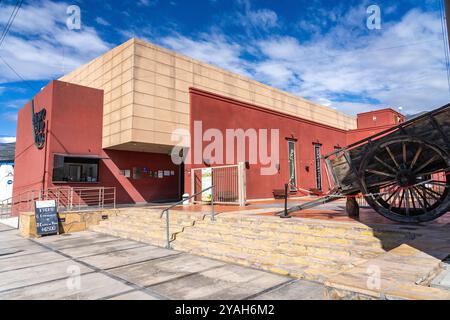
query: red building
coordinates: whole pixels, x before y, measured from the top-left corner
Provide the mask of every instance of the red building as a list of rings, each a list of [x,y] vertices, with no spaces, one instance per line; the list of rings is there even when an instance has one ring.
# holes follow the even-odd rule
[[[123,132],[127,133],[127,124],[131,122],[132,131],[126,141],[114,144],[109,137],[113,126],[105,123],[113,116],[104,109],[109,108],[109,87],[98,89],[60,81],[52,81],[19,111],[18,118],[15,166],[14,198],[32,191],[66,187],[115,187],[117,191],[117,203],[141,203],[179,200],[184,193],[191,193],[191,168],[208,167],[208,159],[203,159],[202,164],[187,164],[177,165],[173,163],[170,153],[175,143],[168,145],[164,136],[155,134],[160,130],[155,126],[148,133],[157,143],[143,142],[147,138],[140,124],[143,117],[128,117],[123,107],[117,116]],[[316,107],[324,114],[335,117],[336,126],[313,119],[326,119],[312,113],[301,116],[288,111],[254,103],[217,93],[217,89],[205,90],[205,86],[192,84],[188,91],[188,126],[191,136],[190,149],[196,148],[194,123],[201,120],[203,133],[211,128],[226,135],[226,129],[278,130],[279,159],[275,165],[276,173],[262,176],[261,169],[267,164],[255,163],[246,164],[246,199],[260,199],[273,198],[273,189],[280,189],[294,176],[293,183],[301,189],[328,191],[328,186],[324,167],[320,156],[404,121],[404,117],[390,108],[361,114],[354,120],[321,106]],[[137,112],[144,102],[137,101],[138,93],[144,91],[144,86],[138,86],[139,80],[133,80],[137,83],[131,89],[135,94],[131,106],[132,112]],[[349,130],[338,122],[355,121],[355,127]],[[164,117],[165,113],[157,113],[155,108],[152,122]],[[251,145],[247,143],[245,156],[248,160]],[[160,101],[155,90],[149,88],[155,96],[151,101]],[[202,141],[201,152],[208,148],[208,142]],[[122,103],[127,95],[118,98]],[[293,161],[289,161],[289,154],[294,156]],[[168,111],[175,112],[175,105]],[[293,194],[305,195],[300,191]],[[269,141],[268,151],[272,147]]]

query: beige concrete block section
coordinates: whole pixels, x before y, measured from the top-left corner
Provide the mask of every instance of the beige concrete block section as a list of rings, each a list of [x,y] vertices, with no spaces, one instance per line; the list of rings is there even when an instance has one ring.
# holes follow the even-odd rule
[[[110,148],[130,142],[162,145],[171,144],[169,131],[181,126],[188,129],[189,119],[189,88],[193,87],[263,107],[343,129],[356,129],[356,119],[327,107],[322,106],[293,95],[221,69],[137,39],[131,39],[71,73],[61,78],[61,80],[89,86],[91,85],[104,90],[104,120],[103,147]],[[120,135],[123,130],[128,130],[128,134]],[[123,118],[132,118],[131,122],[126,120],[122,122]],[[123,141],[130,136],[133,140]],[[114,123],[120,121],[120,127]]]
[[[59,227],[60,234],[69,233],[74,233],[87,230],[90,226],[97,225],[106,217],[117,214],[117,210],[100,210],[102,211],[79,212],[73,212],[57,213],[60,220]],[[37,237],[35,212],[24,212],[20,214],[19,232],[22,237],[27,238],[33,238]],[[62,218],[64,222],[60,222]]]

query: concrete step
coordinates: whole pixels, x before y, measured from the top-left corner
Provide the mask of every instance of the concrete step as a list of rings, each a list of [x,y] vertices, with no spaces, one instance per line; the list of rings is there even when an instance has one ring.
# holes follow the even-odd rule
[[[359,246],[376,249],[391,246],[395,246],[402,242],[407,237],[401,236],[394,236],[387,238],[379,239],[375,237],[365,236],[340,235],[328,234],[313,234],[309,233],[305,234],[298,232],[291,232],[291,230],[280,230],[276,232],[255,227],[251,228],[234,227],[221,222],[211,223],[200,222],[196,222],[195,229],[186,230],[186,237],[200,238],[207,240],[208,237],[221,237],[225,239],[232,237],[239,237],[249,241],[263,239],[270,239],[282,243],[310,243]],[[202,232],[197,232],[197,230],[202,230]]]
[[[260,217],[255,217],[254,221],[248,218],[244,217],[240,219],[220,214],[217,218],[217,224],[222,222],[232,229],[239,229],[241,233],[248,231],[252,233],[256,230],[260,230],[264,232],[271,232],[275,234],[283,233],[300,234],[304,235],[309,234],[316,236],[332,234],[341,238],[367,239],[369,237],[384,238],[413,239],[415,233],[408,231],[403,231],[396,229],[391,230],[387,229],[373,229],[369,227],[360,225],[355,226],[353,223],[337,223],[334,225],[320,221],[306,222],[301,219],[293,219],[289,221],[273,218],[264,217],[267,221],[261,221]],[[206,220],[197,222],[199,225],[204,224],[211,224]]]
[[[389,299],[420,300],[437,299],[450,300],[450,291],[429,287],[432,280],[439,274],[442,269],[441,259],[450,251],[450,239],[446,239],[446,243],[442,242],[439,252],[435,252],[431,255],[423,251],[423,243],[416,243],[404,244],[386,253],[368,261],[354,268],[348,270],[337,275],[329,277],[325,282],[327,296],[331,299]],[[433,249],[437,245],[433,243]],[[437,243],[442,240],[440,238]]]
[[[112,229],[125,231],[133,233],[134,232],[142,231],[150,234],[153,233],[157,234],[161,233],[162,234],[166,234],[166,230],[165,226],[159,225],[148,226],[140,227],[136,227],[136,225],[130,222],[123,223],[123,222],[117,224],[115,221],[105,222],[98,225],[105,231],[108,229]],[[182,225],[172,225],[169,230],[171,234],[175,234],[183,231],[186,226]]]
[[[281,241],[277,239],[265,238],[251,238],[235,235],[224,237],[220,235],[214,235],[204,232],[200,232],[196,235],[194,231],[190,230],[185,230],[184,232],[176,235],[176,241],[186,247],[190,245],[195,245],[200,246],[209,242],[224,243],[239,247],[245,244],[245,247],[257,250],[264,250],[268,252],[278,252],[298,256],[305,255],[330,256],[328,255],[345,256],[359,258],[368,259],[385,252],[381,247],[370,247],[348,244],[334,244],[323,239],[306,240],[300,239],[295,239],[291,241]]]
[[[174,249],[238,264],[249,266],[296,277],[323,282],[330,278],[356,268],[381,255],[387,250],[420,236],[413,230],[374,226],[374,228],[357,223],[333,222],[305,219],[294,219],[284,220],[269,216],[238,214],[219,214],[213,223],[209,216],[196,212],[180,211],[172,210],[170,214],[170,224],[171,244]],[[160,218],[160,210],[134,209],[132,210],[122,210],[116,215],[92,228],[92,230],[159,246],[166,246],[166,223],[165,216]]]
[[[106,229],[99,226],[94,226],[89,229],[96,232],[97,232],[114,236],[122,238],[141,242],[161,247],[165,247],[166,243],[166,237],[161,235],[150,234],[141,232],[136,232],[134,233],[118,229],[114,229],[110,228]]]
[[[209,248],[191,247],[188,249],[177,241],[173,241],[172,245],[176,250],[185,251],[195,254],[237,264],[248,266],[290,276],[324,282],[330,275],[334,275],[353,267],[359,263],[362,263],[366,260],[351,258],[344,259],[341,257],[331,256],[321,259],[310,256],[290,256],[279,253],[274,253],[260,252],[246,248],[242,250],[236,249],[232,249],[236,246],[216,245],[209,241]]]
[[[155,228],[166,228],[166,223],[165,219],[156,219],[152,220],[135,218],[130,218],[118,216],[108,220],[110,223],[134,225],[137,228],[146,228],[150,229]],[[194,224],[195,220],[175,219],[170,221],[170,229],[173,226],[191,226]]]
[[[183,236],[184,237],[207,240],[212,237],[220,237],[224,240],[231,238],[241,238],[246,242],[262,240],[273,241],[281,245],[288,244],[309,244],[341,246],[349,246],[365,248],[376,250],[381,249],[385,250],[393,248],[404,242],[413,239],[416,235],[406,232],[396,233],[392,232],[388,233],[382,237],[365,234],[345,232],[345,233],[330,229],[329,233],[321,232],[313,233],[305,229],[293,228],[292,225],[286,225],[284,229],[280,226],[276,231],[267,224],[240,225],[228,223],[228,219],[222,219],[218,218],[216,222],[212,222],[208,219],[200,220],[195,222],[195,228],[187,229]],[[346,225],[344,229],[349,229]]]

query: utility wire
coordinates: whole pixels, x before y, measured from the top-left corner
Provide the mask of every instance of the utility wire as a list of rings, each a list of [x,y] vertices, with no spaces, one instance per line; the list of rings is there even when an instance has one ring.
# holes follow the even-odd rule
[[[447,79],[449,92],[450,94],[450,58],[448,37],[446,25],[446,20],[444,2],[446,0],[441,0],[440,3],[441,26],[442,32],[442,37],[444,48],[444,52],[445,62],[447,74]]]
[[[0,48],[3,43],[21,7],[23,3],[23,0],[18,0],[9,18],[1,37],[0,38]],[[16,76],[24,82],[25,82],[28,87],[33,90],[36,90],[29,83],[29,82],[22,77],[4,58],[0,55],[0,59]]]
[[[0,38],[0,46],[1,46],[13,23],[22,5],[23,1],[24,0],[18,0],[10,16],[3,32]]]

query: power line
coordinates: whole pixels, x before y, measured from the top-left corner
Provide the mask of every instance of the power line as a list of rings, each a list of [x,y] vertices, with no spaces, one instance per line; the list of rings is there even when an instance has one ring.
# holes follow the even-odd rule
[[[3,32],[0,38],[0,48],[13,23],[17,15],[17,14],[21,7],[23,2],[23,0],[18,0],[10,16]]]
[[[446,25],[446,19],[444,5],[443,0],[440,3],[441,26],[442,32],[442,38],[444,46],[444,52],[445,62],[447,74],[447,79],[449,92],[450,94],[450,58],[448,38],[447,30]]]
[[[23,3],[23,0],[18,0],[10,16],[3,32],[0,38],[0,48],[3,43],[21,7]],[[28,86],[33,90],[36,90],[29,83],[29,82],[22,77],[4,58],[0,55],[0,59],[12,72]]]

